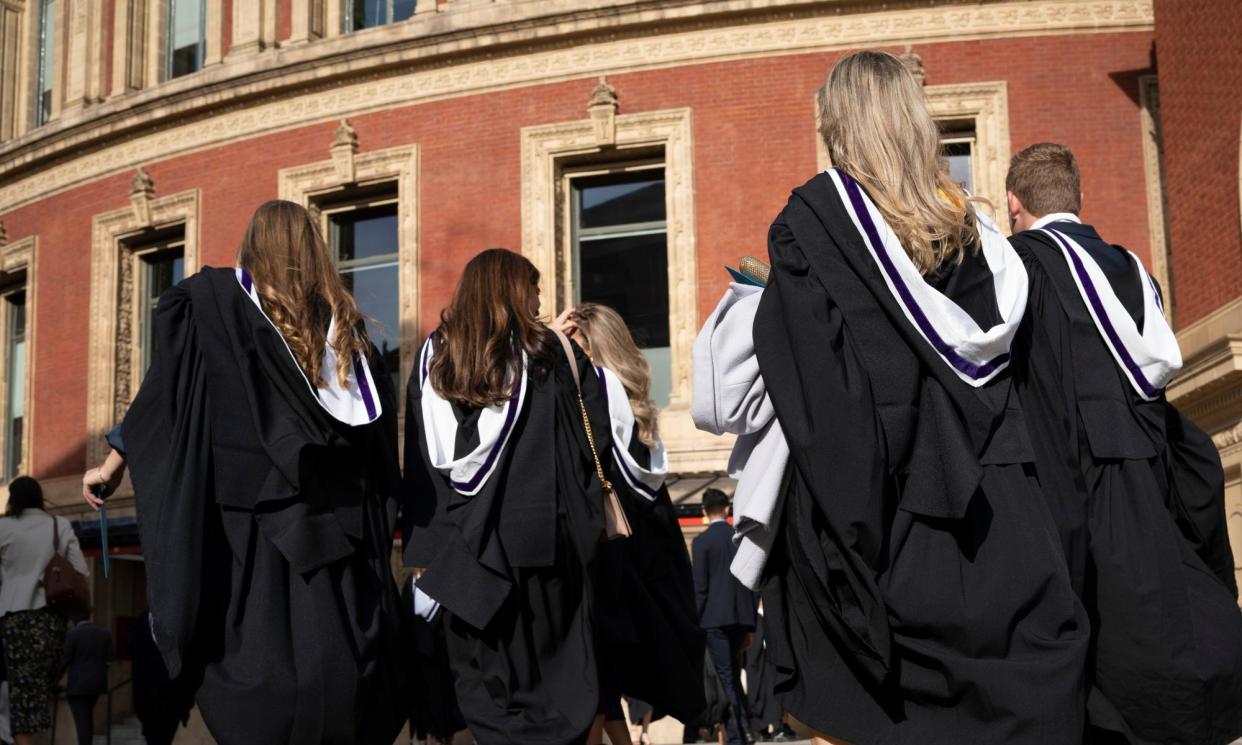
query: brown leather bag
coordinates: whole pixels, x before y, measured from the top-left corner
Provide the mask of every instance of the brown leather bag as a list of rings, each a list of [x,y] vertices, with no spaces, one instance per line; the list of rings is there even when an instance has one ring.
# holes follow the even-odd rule
[[[89,614],[90,604],[90,594],[86,575],[79,573],[68,560],[59,553],[59,539],[58,520],[53,515],[53,556],[45,567],[43,578],[43,584],[47,605],[51,609],[68,618],[81,618]]]
[[[627,537],[633,533],[616,491],[604,473],[593,435],[593,431],[581,392],[581,384],[577,364],[567,337],[559,331],[554,330],[562,345],[567,357],[577,390],[577,394],[584,427],[594,460],[597,474],[602,486],[604,501],[605,535],[608,540]]]

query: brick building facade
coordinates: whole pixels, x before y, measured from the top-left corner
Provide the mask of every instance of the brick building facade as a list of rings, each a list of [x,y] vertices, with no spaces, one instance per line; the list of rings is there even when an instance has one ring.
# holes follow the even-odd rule
[[[1074,148],[1084,172],[1084,217],[1143,258],[1174,299],[1175,321],[1211,359],[1208,372],[1173,392],[1203,409],[1195,416],[1213,431],[1239,433],[1226,444],[1236,545],[1242,544],[1239,412],[1220,401],[1237,395],[1242,364],[1242,248],[1239,244],[1239,27],[1224,0],[926,0],[831,2],[796,0],[416,0],[0,0],[0,356],[0,479],[27,472],[39,478],[57,508],[86,518],[77,494],[82,472],[104,455],[102,435],[124,411],[145,370],[144,331],[157,290],[202,266],[230,266],[252,209],[269,198],[289,198],[317,209],[344,271],[350,272],[405,374],[418,340],[433,327],[464,262],[482,247],[507,246],[524,251],[543,271],[545,312],[580,299],[608,299],[616,283],[645,288],[614,299],[644,318],[635,322],[661,382],[663,430],[684,497],[723,470],[729,443],[694,432],[688,417],[690,344],[728,280],[720,265],[765,252],[767,227],[794,188],[825,164],[815,131],[813,96],[839,54],[862,46],[892,50],[920,72],[958,174],[1001,211],[1009,154],[1036,141],[1057,140]],[[130,579],[96,584],[101,607],[121,619],[141,605],[141,571],[135,562]],[[132,521],[132,503],[123,487],[111,512]]]

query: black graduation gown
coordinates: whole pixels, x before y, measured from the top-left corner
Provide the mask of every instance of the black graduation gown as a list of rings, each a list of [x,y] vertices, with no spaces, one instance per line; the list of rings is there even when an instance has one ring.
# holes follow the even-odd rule
[[[396,403],[376,355],[371,358],[384,415],[374,424],[350,428],[334,420],[317,404],[280,336],[243,291],[232,270],[207,268],[162,295],[155,319],[155,359],[121,427],[135,490],[155,636],[171,676],[198,686],[197,701],[211,734],[223,745],[266,743],[391,743],[405,719],[399,600],[389,565],[398,478],[395,441]]]
[[[1214,443],[1161,397],[1153,402],[1142,399],[1121,374],[1084,305],[1060,248],[1044,234],[1031,230],[1010,239],[1026,265],[1030,281],[1029,307],[1015,345],[1014,377],[1038,459],[1038,470],[1058,523],[1075,584],[1091,616],[1093,630],[1088,715],[1091,726],[1120,734],[1130,743],[1181,745],[1227,743],[1242,734],[1242,625],[1225,522],[1222,469]],[[1138,278],[1127,255],[1101,241],[1088,226],[1061,224],[1091,253],[1112,252],[1096,259],[1132,316],[1142,312]]]
[[[705,636],[698,623],[689,554],[666,486],[661,486],[652,502],[629,485],[620,473],[616,458],[608,458],[610,480],[616,490],[633,532],[629,537],[608,542],[601,548],[597,591],[603,664],[623,693],[641,700],[660,712],[684,721],[696,719],[706,707],[701,678]],[[628,450],[640,466],[649,466],[651,454],[638,438],[636,426]]]
[[[406,619],[407,657],[411,678],[411,698],[410,715],[411,733],[419,740],[429,736],[450,742],[454,734],[467,726],[457,703],[445,639],[445,614],[437,612],[430,621],[413,613],[413,582],[406,582],[402,595],[402,603],[408,614]]]
[[[752,729],[758,732],[765,732],[774,727],[779,730],[783,722],[783,711],[773,692],[774,672],[765,641],[766,622],[763,614],[757,614],[756,625],[751,646],[745,654],[745,664],[747,676],[746,685],[749,719]]]
[[[407,387],[404,517],[405,564],[425,568],[418,585],[446,611],[446,641],[459,705],[475,740],[483,745],[506,743],[576,743],[584,741],[596,709],[599,691],[593,590],[595,550],[603,534],[602,492],[585,433],[571,371],[555,339],[556,354],[551,372],[528,371],[527,399],[494,472],[477,495],[466,497],[451,488],[446,478],[430,465],[421,406],[421,372],[416,370]],[[585,400],[599,451],[605,455],[611,446],[607,409],[588,358],[574,345]],[[457,411],[464,429],[477,421],[477,412]],[[471,445],[459,430],[458,448]]]
[[[760,369],[792,452],[783,490],[785,506],[762,590],[777,694],[786,711],[819,731],[857,743],[950,745],[992,743],[1040,745],[1081,742],[1087,618],[1071,587],[1052,520],[1031,468],[1032,453],[1005,372],[979,389],[960,381],[909,323],[893,299],[826,173],[797,189],[769,233],[772,276],[758,308],[753,331]],[[936,284],[978,321],[999,317],[984,258],[976,253],[942,270]]]

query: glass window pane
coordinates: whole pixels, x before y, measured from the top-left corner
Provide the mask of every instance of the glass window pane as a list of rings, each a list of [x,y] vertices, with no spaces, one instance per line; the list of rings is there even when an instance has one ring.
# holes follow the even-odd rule
[[[56,4],[55,0],[43,0],[40,15],[38,65],[38,94],[36,124],[46,123],[51,118],[55,43],[55,18]]]
[[[347,15],[348,30],[358,30],[375,27],[405,20],[413,16],[417,4],[416,0],[349,0],[349,9]]]
[[[600,303],[610,306],[624,318],[638,346],[642,348],[670,346],[666,234],[659,232],[655,234],[579,241],[578,264],[580,300]]]
[[[576,302],[595,302],[610,306],[622,316],[637,344],[647,357],[652,367],[652,397],[658,405],[667,405],[671,389],[671,363],[667,248],[664,169],[650,169],[637,172],[578,178],[573,181],[575,251],[574,256],[577,294]]]
[[[950,178],[960,184],[968,191],[973,192],[973,178],[972,165],[973,143],[969,141],[943,143],[943,155],[948,165]]]
[[[417,4],[416,0],[392,0],[393,4],[392,17],[391,22],[396,22],[406,20],[413,16]]]
[[[169,42],[169,77],[173,78],[193,72],[201,68],[201,56],[204,49],[205,33],[204,0],[171,0]]]
[[[142,258],[141,268],[143,275],[142,279],[144,290],[143,305],[140,309],[141,335],[143,371],[149,368],[157,348],[157,338],[154,333],[154,320],[160,297],[164,292],[177,284],[184,278],[184,260],[180,251],[167,250],[148,254]]]
[[[662,170],[615,176],[596,177],[580,179],[575,183],[579,198],[578,230],[637,223],[662,222],[665,218],[665,188]]]
[[[5,478],[10,479],[17,475],[21,467],[26,391],[27,344],[26,339],[25,292],[17,292],[7,296],[7,355],[8,363],[7,420],[5,424]]]
[[[341,276],[366,319],[367,334],[380,353],[385,367],[398,391],[400,387],[400,337],[397,208],[396,204],[336,213],[331,218],[330,235]]]

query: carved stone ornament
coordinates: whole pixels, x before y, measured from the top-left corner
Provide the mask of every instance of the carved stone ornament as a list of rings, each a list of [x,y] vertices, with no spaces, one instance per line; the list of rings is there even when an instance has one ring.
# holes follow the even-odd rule
[[[151,212],[151,204],[155,196],[155,189],[153,180],[143,167],[139,167],[135,172],[131,182],[130,199],[135,221],[141,226],[148,226],[152,223]]]
[[[356,170],[355,157],[359,149],[358,139],[356,131],[349,123],[347,119],[342,119],[334,134],[334,141],[330,148],[331,158],[338,178],[345,183],[353,183],[356,179]]]
[[[7,245],[8,241],[7,228],[2,220],[0,222],[0,247]]]
[[[921,56],[914,52],[911,45],[907,45],[904,53],[899,58],[908,71],[916,78],[920,85],[925,85],[926,74],[926,70]]]
[[[619,101],[615,88],[606,82],[606,78],[601,77],[600,81],[591,94],[587,108],[594,132],[596,144],[601,147],[610,147],[616,144],[616,118],[619,107]]]

